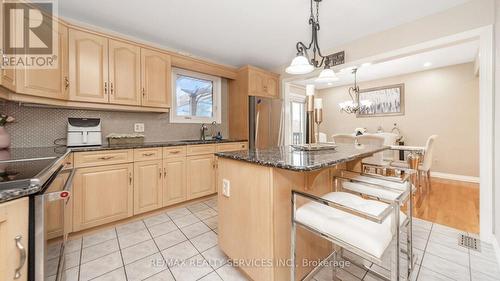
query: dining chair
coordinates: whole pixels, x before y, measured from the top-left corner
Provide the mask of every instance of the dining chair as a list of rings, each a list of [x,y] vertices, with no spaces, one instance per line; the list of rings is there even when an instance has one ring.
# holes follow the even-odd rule
[[[356,139],[356,137],[352,135],[344,134],[337,134],[332,136],[333,139],[336,144],[342,143],[347,144],[354,144]]]
[[[372,167],[375,169],[375,173],[378,173],[380,169],[384,175],[385,173],[385,169],[390,166],[390,161],[384,160],[384,152],[380,152],[373,155],[373,156],[362,159],[362,171],[367,173],[367,169]],[[373,133],[369,135],[362,135],[357,137],[357,143],[359,144],[366,145],[383,146],[386,140],[383,136],[374,135]]]
[[[423,159],[418,167],[418,179],[419,177],[418,183],[422,182],[421,180],[421,176],[424,176],[425,182],[425,187],[428,192],[431,188],[431,169],[433,161],[433,157],[435,142],[439,135],[432,135],[427,139],[425,147],[423,154]],[[407,162],[393,161],[390,166],[393,168],[401,168],[408,169],[409,167]]]

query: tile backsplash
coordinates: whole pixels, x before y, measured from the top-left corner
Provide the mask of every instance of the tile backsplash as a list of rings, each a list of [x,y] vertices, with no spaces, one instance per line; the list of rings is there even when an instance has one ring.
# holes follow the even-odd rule
[[[15,117],[16,121],[6,126],[7,131],[11,134],[11,147],[40,147],[53,146],[56,139],[66,138],[67,126],[67,117],[92,118],[101,118],[102,126],[103,143],[106,142],[105,136],[111,133],[134,133],[134,123],[145,123],[145,141],[150,142],[186,139],[198,139],[200,136],[200,124],[189,124],[169,123],[169,113],[149,113],[83,110],[77,109],[65,109],[28,105],[23,105],[13,102],[4,102],[2,112]],[[215,130],[220,131],[224,138],[228,138],[227,115],[227,83],[223,79],[222,88],[222,123],[217,125]]]

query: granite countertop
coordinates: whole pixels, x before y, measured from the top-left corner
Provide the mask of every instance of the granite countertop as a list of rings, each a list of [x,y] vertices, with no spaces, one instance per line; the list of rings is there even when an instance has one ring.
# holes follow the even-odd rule
[[[5,202],[38,193],[43,186],[36,186],[31,184],[31,179],[37,178],[50,167],[56,164],[56,162],[61,161],[70,152],[78,152],[125,149],[177,146],[188,145],[226,143],[247,141],[238,139],[224,139],[219,141],[184,140],[180,141],[150,142],[140,144],[126,145],[108,145],[70,148],[63,146],[32,148],[12,148],[8,150],[0,150],[0,203]]]
[[[264,149],[251,149],[243,151],[227,152],[220,152],[215,154],[215,156],[253,163],[260,165],[296,171],[312,171],[333,166],[342,163],[357,159],[366,157],[378,152],[388,149],[389,147],[385,146],[363,145],[343,144],[339,144],[335,150],[311,151],[298,151],[289,146],[276,147]]]
[[[209,140],[205,141],[201,140],[181,140],[175,141],[153,142],[146,142],[139,144],[112,145],[107,144],[99,146],[77,147],[73,147],[69,148],[73,152],[97,151],[104,150],[132,149],[139,148],[163,147],[176,146],[190,145],[205,144],[215,144],[235,142],[242,142],[248,140],[238,139],[223,139],[221,140]]]

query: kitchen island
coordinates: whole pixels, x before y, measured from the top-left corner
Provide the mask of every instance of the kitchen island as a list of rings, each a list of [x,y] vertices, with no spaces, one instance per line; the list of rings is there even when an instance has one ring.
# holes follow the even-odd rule
[[[349,144],[341,144],[334,150],[317,151],[311,152],[297,151],[288,146],[263,149],[254,149],[232,152],[217,153],[218,159],[217,187],[218,191],[218,236],[220,249],[252,279],[257,281],[290,280],[290,240],[291,218],[291,190],[297,190],[320,196],[335,189],[333,178],[337,170],[359,170],[361,159],[387,149],[387,147]],[[330,243],[309,232],[299,228],[297,232],[297,277],[301,278],[314,267],[316,262],[330,254],[332,247]],[[305,203],[298,200],[298,205]]]

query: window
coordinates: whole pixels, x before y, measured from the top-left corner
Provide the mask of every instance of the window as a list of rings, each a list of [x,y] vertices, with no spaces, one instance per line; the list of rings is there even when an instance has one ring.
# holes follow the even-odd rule
[[[292,98],[290,104],[291,124],[292,144],[301,144],[305,143],[305,100],[297,97],[298,98]]]
[[[173,68],[172,73],[173,88],[172,95],[172,107],[170,111],[170,122],[175,123],[209,123],[214,122],[221,123],[221,78],[213,76],[185,70]]]

